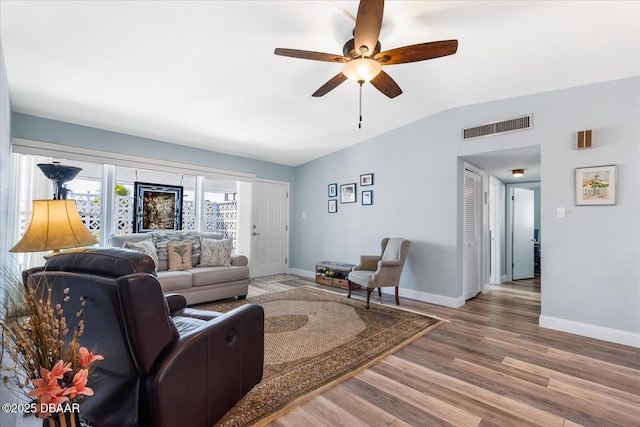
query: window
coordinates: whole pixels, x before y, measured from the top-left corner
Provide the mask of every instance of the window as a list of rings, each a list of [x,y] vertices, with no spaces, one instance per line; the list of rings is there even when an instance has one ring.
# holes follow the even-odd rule
[[[104,245],[108,245],[108,235],[112,233],[126,234],[133,232],[134,207],[134,182],[140,182],[183,187],[183,206],[182,229],[191,230],[213,231],[233,240],[236,248],[238,207],[237,192],[238,183],[233,180],[216,180],[190,175],[144,169],[117,166],[63,159],[54,159],[26,154],[13,154],[19,173],[15,188],[17,203],[20,208],[17,214],[19,227],[14,233],[17,242],[24,232],[31,215],[31,201],[37,199],[52,198],[54,184],[45,177],[37,167],[37,163],[50,163],[54,160],[66,165],[76,166],[82,169],[76,178],[66,184],[69,191],[67,198],[75,200],[81,217],[89,230]],[[27,268],[38,263],[25,262],[20,261]],[[111,183],[112,188],[106,188],[105,183]]]
[[[202,230],[221,233],[225,239],[232,239],[234,243],[234,251],[236,248],[238,224],[238,207],[236,197],[238,190],[236,181],[204,179],[204,194],[202,208]]]

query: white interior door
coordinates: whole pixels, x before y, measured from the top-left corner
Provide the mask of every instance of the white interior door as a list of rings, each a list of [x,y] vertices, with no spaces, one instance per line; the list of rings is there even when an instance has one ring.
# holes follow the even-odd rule
[[[256,181],[253,185],[251,245],[250,268],[250,277],[259,277],[285,273],[287,264],[288,218],[288,184],[282,183]]]
[[[490,187],[490,199],[488,213],[489,211],[489,232],[490,248],[489,252],[490,256],[490,260],[489,264],[490,268],[490,284],[499,284],[500,275],[498,257],[498,238],[497,215],[498,211],[497,206],[498,195],[497,184],[491,182]]]
[[[464,230],[463,265],[463,292],[465,300],[476,296],[481,290],[482,283],[481,272],[481,252],[482,188],[482,181],[480,175],[470,170],[465,169],[464,182],[464,222],[463,226]]]
[[[490,203],[489,207],[490,247],[490,284],[499,284],[503,282],[504,271],[504,256],[506,252],[504,236],[505,236],[505,201],[504,184],[494,177],[490,177]]]
[[[534,191],[529,189],[519,188],[513,188],[513,232],[512,255],[512,276],[513,280],[525,279],[534,278]]]

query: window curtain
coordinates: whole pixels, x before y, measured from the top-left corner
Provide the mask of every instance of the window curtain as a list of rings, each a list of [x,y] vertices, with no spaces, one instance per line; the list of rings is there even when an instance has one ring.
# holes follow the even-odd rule
[[[11,160],[12,191],[9,192],[9,203],[13,208],[9,210],[8,232],[10,244],[15,245],[23,235],[31,218],[32,200],[53,199],[53,184],[36,165],[40,163],[52,163],[52,158],[25,154],[13,153]],[[11,272],[20,277],[21,271],[34,267],[44,265],[44,255],[48,252],[31,252],[27,253],[10,253],[9,259]]]

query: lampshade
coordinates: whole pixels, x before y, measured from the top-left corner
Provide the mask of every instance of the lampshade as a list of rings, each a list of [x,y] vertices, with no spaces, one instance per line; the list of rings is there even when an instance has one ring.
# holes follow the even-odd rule
[[[513,170],[512,171],[512,176],[515,177],[522,177],[524,174],[524,169],[515,169]]]
[[[342,73],[348,78],[357,82],[368,82],[374,78],[380,73],[382,68],[381,64],[374,60],[366,57],[361,57],[348,62],[343,66]]]
[[[35,252],[51,250],[57,252],[61,249],[80,247],[98,243],[97,239],[89,233],[79,214],[74,200],[34,200],[32,206],[32,217],[24,235],[9,252]]]

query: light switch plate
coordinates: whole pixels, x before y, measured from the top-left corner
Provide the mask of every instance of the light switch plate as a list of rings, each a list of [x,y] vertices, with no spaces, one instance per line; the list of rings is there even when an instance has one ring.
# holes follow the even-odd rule
[[[566,217],[566,208],[564,207],[558,207],[557,210],[557,216],[558,218],[562,218]]]

